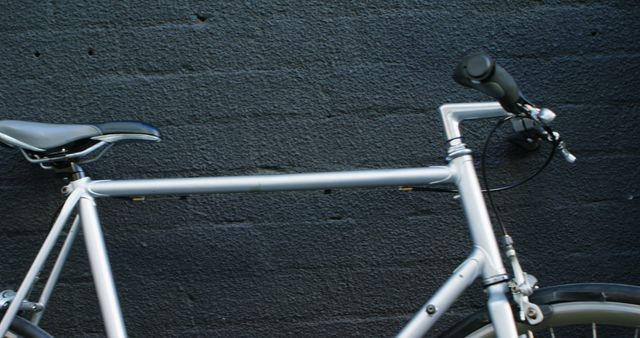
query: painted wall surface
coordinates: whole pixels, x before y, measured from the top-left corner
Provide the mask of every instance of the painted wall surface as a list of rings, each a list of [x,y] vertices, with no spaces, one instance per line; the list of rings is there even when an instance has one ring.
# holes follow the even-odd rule
[[[530,184],[496,196],[526,270],[538,277],[543,285],[583,281],[639,283],[639,270],[640,124],[640,9],[634,1],[406,1],[326,2],[244,1],[240,2],[174,1],[48,1],[9,2],[0,12],[0,118],[59,123],[86,123],[137,119],[160,127],[164,140],[157,144],[122,144],[85,169],[94,179],[180,177],[326,171],[362,168],[411,167],[446,163],[442,126],[435,109],[442,103],[490,100],[478,92],[458,86],[450,77],[461,56],[471,52],[489,52],[511,73],[529,98],[557,112],[556,126],[579,159],[575,166],[558,159]],[[196,196],[183,200],[162,198],[141,203],[118,200],[99,200],[102,222],[129,333],[131,337],[392,336],[469,252],[469,240],[458,201],[450,194],[408,193],[392,188]],[[61,181],[51,172],[27,163],[15,149],[0,150],[1,286],[10,288],[20,281],[45,236],[51,215],[62,202]],[[104,337],[104,332],[83,244],[77,243],[42,325],[59,337]],[[517,151],[504,141],[506,129],[494,140],[488,162],[496,185],[526,177],[543,162],[549,147],[528,155]],[[456,306],[437,330],[483,307],[481,286],[474,286]],[[468,142],[478,152],[491,124],[467,124]]]

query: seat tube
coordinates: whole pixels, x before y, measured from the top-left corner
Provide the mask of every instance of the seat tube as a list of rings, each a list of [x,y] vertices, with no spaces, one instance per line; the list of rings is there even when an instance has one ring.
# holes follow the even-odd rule
[[[102,314],[108,338],[122,338],[127,337],[126,331],[120,307],[109,261],[103,235],[101,228],[94,198],[85,192],[80,199],[79,206],[79,213],[93,277]]]

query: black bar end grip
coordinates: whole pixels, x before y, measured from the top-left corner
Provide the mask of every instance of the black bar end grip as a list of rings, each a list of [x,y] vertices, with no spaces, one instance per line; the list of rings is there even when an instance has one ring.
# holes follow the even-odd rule
[[[454,73],[454,80],[464,86],[478,90],[498,100],[505,110],[514,113],[519,113],[522,109],[516,104],[523,101],[522,96],[514,80],[508,72],[498,65],[487,55],[480,54],[478,55],[471,55],[464,57],[462,61],[457,67]]]

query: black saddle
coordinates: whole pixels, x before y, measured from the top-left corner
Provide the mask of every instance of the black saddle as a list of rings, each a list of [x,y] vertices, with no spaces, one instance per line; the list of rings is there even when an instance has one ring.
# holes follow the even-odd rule
[[[160,133],[158,129],[146,123],[134,121],[123,121],[94,124],[55,124],[10,120],[1,120],[0,125],[0,141],[9,147],[20,148],[30,162],[41,163],[52,163],[66,161],[86,162],[88,157],[95,158],[96,154],[100,155],[113,144],[122,142],[143,141],[151,141],[156,142],[160,140]]]

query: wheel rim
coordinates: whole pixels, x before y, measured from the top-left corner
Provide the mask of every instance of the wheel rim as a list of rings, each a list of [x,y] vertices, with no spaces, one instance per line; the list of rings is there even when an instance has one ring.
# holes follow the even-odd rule
[[[538,325],[532,327],[527,325],[518,324],[519,334],[525,335],[530,331],[536,337],[536,333],[542,334],[546,337],[562,337],[558,333],[558,328],[577,325],[587,325],[592,337],[607,337],[605,336],[600,336],[602,325],[608,326],[625,327],[629,328],[629,337],[633,337],[638,338],[640,323],[640,305],[609,302],[568,302],[562,303],[547,305],[550,309],[550,315],[546,315],[544,321]],[[471,338],[485,338],[496,337],[492,325],[487,325],[467,336]]]

